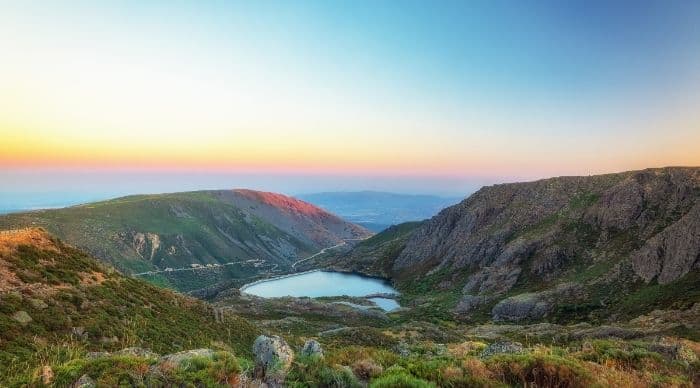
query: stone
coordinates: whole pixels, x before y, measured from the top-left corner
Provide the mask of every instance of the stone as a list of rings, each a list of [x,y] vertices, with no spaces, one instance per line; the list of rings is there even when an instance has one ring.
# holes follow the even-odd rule
[[[39,309],[40,310],[44,309],[48,307],[48,304],[43,301],[44,300],[31,298],[29,301],[30,305],[35,309]]]
[[[72,327],[71,330],[71,334],[76,337],[83,338],[87,338],[87,332],[86,332],[84,327]]]
[[[255,363],[254,377],[262,379],[270,386],[281,386],[287,373],[290,368],[294,358],[294,354],[291,348],[284,339],[278,336],[268,336],[262,335],[257,337],[253,345],[253,352]]]
[[[162,356],[158,361],[158,366],[167,365],[171,367],[179,367],[190,362],[194,358],[198,358],[202,357],[209,358],[213,358],[214,354],[214,351],[210,349],[194,349],[166,355]],[[140,349],[138,350],[132,350],[136,354],[144,354],[140,357],[151,357],[147,354],[156,354],[143,349],[137,348],[128,348],[131,349]]]
[[[312,339],[305,342],[303,347],[301,351],[301,355],[306,357],[315,356],[322,357],[324,356],[323,351],[321,344],[317,341]]]
[[[86,358],[89,359],[96,359],[101,358],[108,357],[112,354],[111,353],[98,351],[99,352],[89,352],[86,354]]]
[[[538,319],[542,318],[550,311],[552,307],[548,302],[544,300],[541,293],[525,293],[504,299],[495,305],[492,310],[492,318],[496,321],[517,321]]]
[[[24,326],[25,325],[33,321],[30,315],[25,311],[18,311],[13,314],[12,314],[11,318],[19,323]]]
[[[454,309],[455,314],[462,316],[467,316],[476,309],[487,302],[487,298],[485,296],[481,296],[466,294],[460,300]]]
[[[499,354],[521,354],[525,352],[525,350],[521,344],[517,342],[505,341],[498,341],[488,345],[482,352],[480,357],[485,358],[490,357]]]
[[[71,385],[71,388],[93,388],[97,387],[95,382],[91,377],[86,374],[84,374],[75,382]]]
[[[123,355],[139,357],[144,358],[158,358],[159,354],[153,352],[148,349],[137,347],[130,347],[118,351],[113,354],[118,355]],[[204,349],[207,350],[209,349]],[[175,353],[178,354],[180,353]]]
[[[585,294],[582,286],[576,283],[562,283],[552,289],[535,293],[525,293],[516,295],[502,300],[493,307],[492,312],[492,318],[496,321],[515,321],[539,320],[547,316],[557,304],[574,303],[584,298]]]

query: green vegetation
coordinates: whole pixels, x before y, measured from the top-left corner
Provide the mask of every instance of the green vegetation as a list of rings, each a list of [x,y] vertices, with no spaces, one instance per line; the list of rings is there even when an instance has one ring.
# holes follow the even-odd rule
[[[392,226],[381,232],[359,243],[357,247],[371,247],[391,241],[402,237],[416,229],[423,222],[407,222]]]
[[[120,274],[103,266],[82,252],[35,230],[17,241],[0,246],[0,269],[12,283],[0,283],[0,386],[40,385],[48,376],[54,386],[67,386],[82,378],[88,378],[99,386],[229,386],[250,382],[254,377],[251,347],[259,331],[249,321],[207,304]],[[283,336],[298,353],[283,381],[290,387],[485,387],[538,385],[563,387],[646,386],[692,387],[692,378],[700,369],[698,358],[700,345],[690,340],[667,338],[662,342],[649,339],[630,341],[611,339],[582,341],[562,339],[546,346],[538,337],[525,338],[523,352],[486,355],[484,348],[494,340],[477,341],[447,317],[447,310],[432,316],[422,307],[391,315],[385,320],[362,319],[351,315],[332,316],[310,309],[311,303],[301,301],[302,310],[296,316],[275,312],[275,300],[269,300],[266,308],[249,316],[263,324],[266,332]],[[298,351],[308,336],[316,337],[323,346],[324,356],[302,356]],[[435,273],[423,283],[413,285],[409,298],[413,301],[437,285],[443,274]],[[317,334],[325,328],[336,327],[339,321],[352,326]],[[672,299],[675,294],[660,286],[659,294]],[[247,301],[231,307],[237,312]],[[178,352],[202,348],[215,350]],[[341,297],[323,300],[355,300]],[[294,305],[290,299],[282,302],[288,306]],[[643,298],[643,292],[629,297]]]
[[[161,273],[144,277],[156,284],[185,291],[208,287],[222,281],[233,279],[248,279],[273,268],[288,268],[291,258],[278,254],[283,249],[294,249],[300,257],[317,249],[255,215],[252,210],[240,208],[236,203],[219,198],[214,192],[204,191],[153,195],[136,195],[61,209],[54,209],[0,216],[0,229],[6,229],[37,226],[42,227],[70,244],[81,248],[126,273],[138,273],[169,268],[189,268],[191,264],[223,264],[231,262],[241,262],[236,266],[203,270]],[[268,264],[258,267],[243,263],[247,260],[263,258]]]
[[[63,244],[37,232],[37,236],[46,237],[46,247],[21,244],[11,251],[0,256],[0,268],[7,273],[15,273],[19,282],[16,291],[0,292],[0,374],[9,383],[28,383],[41,365],[63,363],[92,351],[113,351],[132,346],[147,348],[159,353],[170,353],[192,348],[211,347],[213,343],[219,343],[239,355],[250,355],[250,345],[259,332],[255,327],[240,317],[224,312],[216,318],[211,307],[204,303],[149,284],[140,280],[123,277],[115,271],[104,267],[81,251]]]
[[[316,356],[309,356],[305,357],[298,357],[284,382],[290,387],[317,387],[317,386],[333,388],[359,388],[361,385],[353,373],[349,370],[338,365],[331,365],[323,358]]]
[[[181,386],[190,385],[211,387],[235,385],[240,380],[239,375],[241,371],[238,360],[229,352],[219,351],[211,357],[194,357],[181,364],[164,365],[157,369],[157,373],[153,373],[157,360],[153,358],[128,355],[114,355],[90,359],[89,358],[75,359],[55,367],[55,379],[53,383],[57,386],[68,386],[85,374],[90,376],[98,386]]]

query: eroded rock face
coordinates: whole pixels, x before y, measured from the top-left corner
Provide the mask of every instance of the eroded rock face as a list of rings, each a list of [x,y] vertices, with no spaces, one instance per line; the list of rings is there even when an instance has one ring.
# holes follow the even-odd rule
[[[559,304],[565,303],[572,304],[586,297],[583,289],[580,285],[573,283],[566,283],[558,286],[551,290],[534,293],[525,293],[504,299],[495,305],[492,310],[492,318],[496,321],[514,321],[537,320],[545,317]]]
[[[517,321],[538,319],[544,317],[552,309],[552,305],[547,301],[541,293],[526,293],[504,299],[494,306],[492,310],[492,316],[495,321]]]
[[[488,302],[488,300],[485,296],[481,296],[466,294],[460,300],[454,310],[455,314],[464,318],[466,318],[475,310],[481,306]]]
[[[438,277],[438,284],[450,284],[453,289],[461,288],[464,295],[453,312],[467,315],[486,303],[495,303],[502,300],[493,310],[494,318],[501,320],[525,320],[542,318],[553,308],[552,302],[558,291],[552,289],[536,294],[526,294],[503,300],[504,296],[516,286],[524,290],[542,290],[541,284],[555,284],[564,279],[579,279],[579,274],[593,267],[604,269],[584,274],[582,286],[595,285],[594,279],[610,278],[614,282],[631,284],[640,279],[667,284],[700,269],[700,168],[664,168],[586,177],[562,177],[524,183],[497,185],[483,188],[459,204],[448,208],[415,229],[407,239],[404,247],[390,265],[389,275],[394,279],[417,281],[428,276]],[[631,277],[612,276],[611,271],[632,267]]]
[[[647,241],[644,246],[632,254],[631,259],[634,271],[647,282],[656,278],[660,284],[667,284],[681,277],[694,269],[700,269],[700,204],[696,204],[691,210],[680,219]]]
[[[253,351],[255,362],[255,377],[263,380],[270,385],[275,386],[280,386],[283,382],[285,377],[291,366],[294,356],[293,351],[283,338],[276,336],[268,336],[262,335],[255,339],[253,346]]]

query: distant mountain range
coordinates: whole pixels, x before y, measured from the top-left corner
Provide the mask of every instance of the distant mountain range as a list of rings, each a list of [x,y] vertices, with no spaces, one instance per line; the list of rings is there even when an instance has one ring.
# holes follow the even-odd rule
[[[308,203],[279,194],[240,189],[131,196],[65,208],[16,213],[0,216],[0,230],[27,227],[42,227],[67,242],[83,249],[127,273],[137,273],[149,280],[185,291],[201,288],[230,279],[244,279],[288,270],[295,260],[346,240],[368,237],[370,232]]]
[[[305,201],[312,203],[349,221],[365,227],[376,232],[383,230],[392,225],[410,221],[418,221],[432,217],[445,207],[455,204],[464,199],[460,197],[444,197],[429,195],[414,195],[372,191],[361,191],[357,192],[328,192],[297,195],[296,197]]]

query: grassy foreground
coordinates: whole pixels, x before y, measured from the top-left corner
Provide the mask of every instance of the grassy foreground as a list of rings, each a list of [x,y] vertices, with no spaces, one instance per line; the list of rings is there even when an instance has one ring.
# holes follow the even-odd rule
[[[81,251],[66,245],[39,229],[0,232],[0,386],[49,386],[66,387],[87,378],[98,386],[197,386],[260,386],[255,379],[252,343],[260,333],[281,335],[297,354],[283,382],[290,387],[482,387],[517,386],[566,387],[648,386],[693,387],[700,383],[699,343],[678,337],[623,339],[583,339],[554,343],[532,338],[522,346],[471,336],[458,325],[434,325],[423,321],[407,322],[392,315],[388,320],[378,320],[375,326],[348,327],[322,334],[315,331],[311,312],[296,320],[285,317],[258,317],[255,323],[235,315],[231,311],[126,277],[102,265]],[[301,355],[301,344],[312,337],[323,345],[324,357]],[[299,327],[277,326],[269,322],[290,323]],[[372,320],[360,319],[355,324],[372,324]]]

